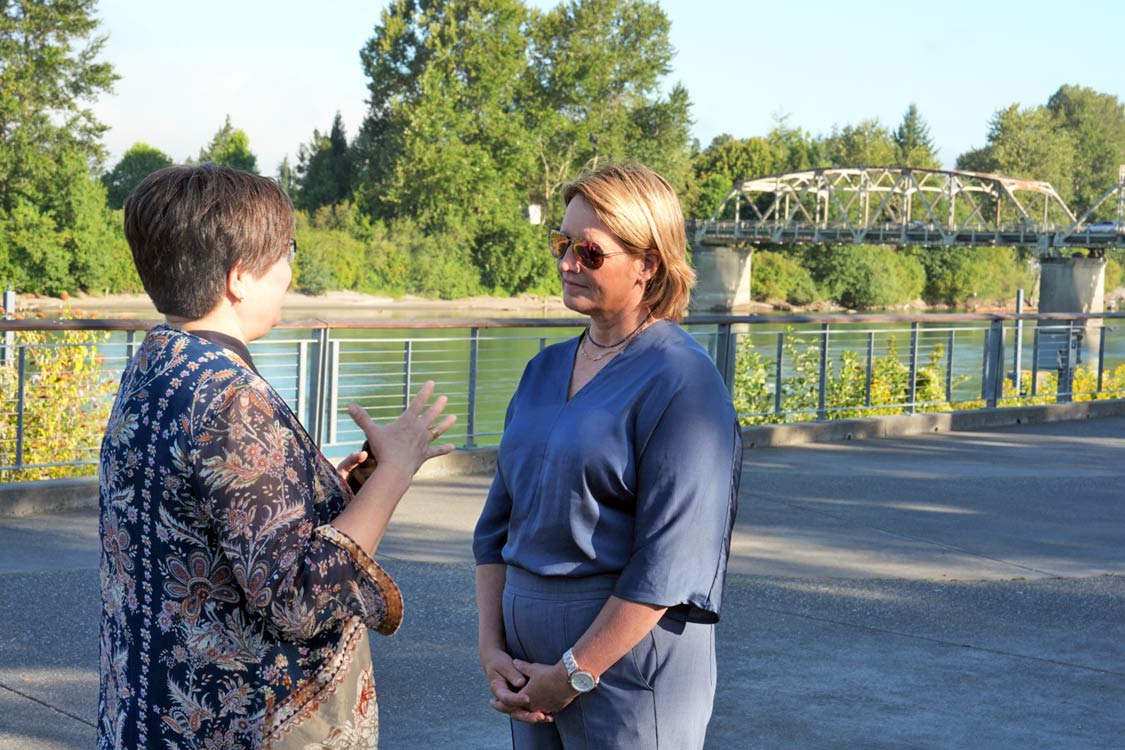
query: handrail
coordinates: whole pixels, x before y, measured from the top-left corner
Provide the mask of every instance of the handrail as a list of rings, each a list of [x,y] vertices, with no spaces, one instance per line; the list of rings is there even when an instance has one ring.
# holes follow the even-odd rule
[[[682,323],[687,326],[733,324],[761,325],[766,324],[875,323],[1011,321],[1079,321],[1109,319],[1125,319],[1125,312],[1083,313],[1027,313],[983,312],[979,313],[892,313],[828,313],[769,315],[757,314],[736,315],[708,314],[688,316]],[[280,322],[273,330],[354,329],[360,330],[507,328],[569,328],[585,326],[586,318],[577,316],[570,318],[451,318],[429,319],[359,319],[337,318],[330,319],[305,318]],[[92,330],[121,331],[143,331],[165,322],[159,319],[146,320],[105,318],[7,320],[0,319],[0,332]]]

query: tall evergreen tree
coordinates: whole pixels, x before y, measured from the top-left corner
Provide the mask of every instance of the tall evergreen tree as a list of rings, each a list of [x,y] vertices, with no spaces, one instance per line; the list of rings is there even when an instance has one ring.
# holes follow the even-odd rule
[[[931,137],[929,128],[921,116],[916,105],[912,102],[904,114],[903,119],[893,135],[895,150],[895,159],[898,165],[921,168],[938,168],[937,150]]]
[[[336,204],[350,197],[352,190],[352,158],[341,114],[337,111],[329,134],[325,136],[315,129],[310,144],[301,146],[298,153],[296,203],[298,207],[311,213],[323,206]]]
[[[87,106],[101,93],[110,91],[117,77],[109,63],[99,60],[106,38],[98,35],[94,0],[25,0],[0,4],[0,280],[27,291],[57,293],[65,290],[119,288],[130,282],[107,273],[127,251],[113,230],[114,219],[106,212],[104,187],[91,175],[105,157],[100,139],[106,128]]]

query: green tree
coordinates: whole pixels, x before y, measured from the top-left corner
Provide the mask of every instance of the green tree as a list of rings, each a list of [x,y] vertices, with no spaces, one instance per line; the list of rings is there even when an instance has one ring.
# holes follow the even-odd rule
[[[121,209],[126,198],[139,183],[150,174],[173,163],[170,157],[158,149],[141,142],[132,145],[125,153],[113,169],[102,177],[102,182],[106,187],[109,206],[114,209]]]
[[[645,126],[644,111],[661,106],[659,90],[663,78],[670,72],[674,51],[669,38],[670,22],[658,3],[641,0],[573,0],[533,17],[530,35],[532,40],[530,76],[525,106],[531,114],[530,128],[539,170],[534,193],[557,215],[556,191],[585,165],[605,159],[618,160],[643,154],[654,168],[661,169],[674,187],[682,190],[690,176],[690,165],[683,157],[689,153],[687,92],[676,86],[664,104],[667,118],[661,132],[668,137],[656,139],[652,128]],[[659,139],[661,154],[654,154],[649,147]]]
[[[849,308],[885,307],[914,300],[921,295],[925,282],[925,272],[920,262],[909,254],[897,252],[885,246],[857,245],[842,245],[829,247],[814,247],[803,255],[815,279],[830,298]]]
[[[291,200],[295,197],[298,189],[298,183],[296,170],[289,161],[288,155],[286,155],[278,167],[276,178],[285,193],[289,196]]]
[[[0,5],[0,211],[11,211],[20,199],[41,207],[60,182],[60,172],[73,166],[64,156],[73,153],[83,158],[86,166],[99,164],[105,153],[99,139],[106,129],[86,105],[103,92],[110,91],[117,77],[109,64],[98,60],[107,37],[94,35],[98,23],[94,15],[95,0],[73,0],[63,3],[46,0],[28,0]]]
[[[1071,134],[1055,126],[1055,120],[1051,112],[1043,107],[1021,109],[1014,104],[994,114],[986,146],[961,155],[957,162],[958,168],[973,171],[1003,174],[1009,176],[1050,182],[1064,200],[1069,200],[1073,189],[1071,177],[1074,163],[1074,140]]]
[[[783,156],[775,144],[761,136],[738,140],[726,133],[714,138],[707,148],[695,156],[693,163],[696,182],[699,187],[694,201],[687,206],[688,215],[693,218],[708,218],[739,180],[762,176],[777,172],[782,164]]]
[[[108,63],[98,61],[106,38],[98,35],[93,0],[73,0],[64,3],[30,0],[0,5],[0,269],[7,282],[27,291],[53,293],[81,288],[102,288],[116,276],[95,261],[98,246],[110,258],[121,249],[113,243],[112,217],[105,209],[105,190],[91,175],[100,166],[105,152],[99,140],[106,127],[96,119],[87,105],[102,92],[109,91],[117,77]]]
[[[298,155],[296,205],[302,209],[313,213],[322,206],[336,204],[350,197],[352,190],[353,170],[352,159],[341,114],[337,111],[329,135],[324,135],[314,129],[312,141],[307,145],[301,145]]]
[[[1054,127],[1069,135],[1074,149],[1068,192],[1074,198],[1071,208],[1080,214],[1089,208],[1116,180],[1119,165],[1125,164],[1125,105],[1113,95],[1099,93],[1089,88],[1064,85],[1050,97],[1046,107],[1054,117]],[[1104,216],[1109,216],[1113,209],[1112,204],[1104,206]]]
[[[578,0],[546,12],[530,11],[521,0],[477,0],[473,2],[396,0],[388,5],[361,55],[367,77],[370,108],[353,148],[357,158],[356,200],[373,220],[390,224],[403,219],[430,238],[439,238],[450,258],[468,252],[469,266],[487,290],[517,292],[540,287],[553,276],[553,263],[543,248],[543,230],[527,224],[529,205],[538,204],[552,224],[563,215],[557,191],[588,162],[636,157],[663,172],[677,188],[692,182],[688,137],[690,101],[681,85],[662,98],[657,90],[671,58],[667,18],[655,3],[638,0]],[[430,252],[430,244],[412,243],[418,252]],[[428,275],[426,285],[447,274]]]
[[[248,135],[241,129],[234,128],[228,115],[225,120],[224,124],[215,134],[208,146],[202,149],[199,154],[198,162],[213,162],[220,165],[234,168],[253,173],[258,173],[257,157],[250,151]]]
[[[767,138],[781,160],[777,172],[797,172],[828,165],[824,153],[824,140],[813,138],[808,132],[788,126],[788,115],[775,116],[775,124]]]
[[[895,150],[895,160],[898,165],[921,168],[939,168],[940,164],[937,158],[937,151],[929,131],[929,127],[921,116],[916,105],[912,102],[904,114],[903,119],[893,135]]]
[[[433,2],[424,11],[411,2],[399,0],[384,10],[380,26],[361,54],[368,77],[371,107],[357,143],[362,179],[356,197],[375,219],[385,221],[410,220],[412,227],[440,241],[449,257],[458,256],[464,278],[453,285],[470,289],[482,280],[489,288],[516,293],[535,285],[552,268],[539,235],[528,230],[525,215],[529,201],[528,181],[534,167],[526,126],[516,105],[527,68],[526,9],[518,0],[485,0],[477,3]],[[424,285],[433,288],[436,279],[455,276],[459,264],[441,261],[442,272],[426,278]],[[439,252],[428,242],[410,243],[419,254]]]
[[[841,130],[834,127],[824,144],[824,154],[828,163],[836,167],[883,166],[893,164],[896,156],[896,144],[888,130],[876,120],[862,120],[858,125],[847,125]]]

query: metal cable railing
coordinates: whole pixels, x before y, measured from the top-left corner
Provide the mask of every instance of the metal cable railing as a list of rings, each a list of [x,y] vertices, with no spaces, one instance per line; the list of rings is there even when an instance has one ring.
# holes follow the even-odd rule
[[[717,362],[744,425],[929,411],[982,408],[1122,397],[1125,393],[1125,340],[1118,322],[1125,313],[1112,314],[716,316],[690,318],[684,325]],[[337,456],[360,445],[363,436],[346,414],[348,404],[359,403],[377,420],[395,418],[425,379],[435,380],[459,420],[448,439],[464,447],[496,445],[502,433],[505,409],[528,360],[547,345],[578,334],[583,318],[410,321],[315,321],[284,324],[250,347],[258,369],[292,407],[326,452]],[[119,375],[152,322],[109,320],[0,321],[0,475],[6,480],[91,473]]]

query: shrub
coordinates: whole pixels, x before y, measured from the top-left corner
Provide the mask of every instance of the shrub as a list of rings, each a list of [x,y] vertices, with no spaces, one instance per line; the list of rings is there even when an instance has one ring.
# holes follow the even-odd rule
[[[109,333],[102,331],[68,331],[57,333],[33,331],[16,333],[14,339],[17,346],[26,344],[23,423],[23,464],[59,464],[88,461],[96,457],[117,386],[116,378],[104,370],[96,344],[108,340]],[[17,481],[91,475],[96,472],[94,464],[77,464],[0,471],[0,481]],[[14,404],[0,415],[0,465],[11,466],[16,462],[17,427],[17,411]],[[0,393],[10,394],[14,400],[18,392],[18,355],[13,355],[9,363],[0,365]]]
[[[782,301],[798,305],[804,305],[815,301],[818,297],[815,283],[807,270],[795,260],[783,254],[769,251],[755,251],[752,256],[751,285],[751,298],[761,301]]]
[[[807,251],[804,256],[809,264],[814,278],[829,297],[844,306],[857,309],[888,306],[907,302],[919,298],[925,283],[925,273],[919,261],[907,253],[898,253],[886,246],[856,245],[841,245]]]

